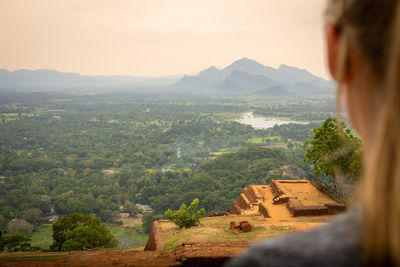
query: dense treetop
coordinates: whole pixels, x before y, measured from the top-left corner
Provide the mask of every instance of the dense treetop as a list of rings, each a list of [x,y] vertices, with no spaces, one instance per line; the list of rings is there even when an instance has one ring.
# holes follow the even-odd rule
[[[23,220],[33,226],[41,224],[47,216],[56,214],[61,215],[76,213],[95,214],[104,222],[117,222],[121,205],[133,213],[137,212],[131,204],[139,203],[152,205],[156,214],[162,214],[168,209],[178,209],[182,203],[188,203],[196,198],[200,198],[200,207],[211,213],[226,210],[244,186],[255,183],[262,184],[268,183],[270,179],[283,177],[284,168],[292,169],[303,175],[311,174],[310,165],[302,163],[304,151],[300,144],[310,136],[310,130],[315,127],[333,111],[322,102],[331,103],[331,99],[286,99],[221,97],[217,98],[152,95],[128,93],[111,94],[93,93],[0,93],[0,229],[5,229],[12,219]],[[258,130],[235,121],[240,115],[250,110],[262,115],[308,120],[310,124],[286,124],[266,130]]]

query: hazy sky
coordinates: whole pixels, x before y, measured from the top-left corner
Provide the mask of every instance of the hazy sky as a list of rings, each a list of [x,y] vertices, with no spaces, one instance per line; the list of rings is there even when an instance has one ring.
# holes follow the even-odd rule
[[[54,69],[67,72],[78,72],[84,74],[100,74],[111,75],[118,74],[155,76],[194,73],[210,66],[223,67],[242,57],[252,58],[265,65],[276,67],[282,63],[303,68],[323,77],[328,77],[324,51],[322,14],[325,1],[321,0],[82,0],[0,0],[0,68],[11,70],[22,69]]]

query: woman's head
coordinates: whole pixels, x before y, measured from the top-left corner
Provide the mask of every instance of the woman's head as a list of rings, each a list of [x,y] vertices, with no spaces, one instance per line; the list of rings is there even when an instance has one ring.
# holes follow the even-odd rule
[[[363,207],[362,223],[364,236],[363,253],[366,260],[381,263],[388,260],[400,265],[400,115],[400,0],[330,0],[327,15],[327,26],[326,30],[328,47],[328,56],[331,73],[339,85],[339,99],[344,95],[348,115],[354,126],[364,141],[365,172],[361,189],[361,203]]]
[[[327,36],[329,64],[332,75],[341,85],[343,90],[341,92],[346,100],[346,109],[353,124],[365,142],[368,142],[374,129],[374,122],[378,117],[376,112],[382,104],[384,90],[383,85],[385,81],[390,57],[389,53],[393,38],[393,28],[397,1],[393,0],[330,0],[327,12],[327,27],[326,32]]]

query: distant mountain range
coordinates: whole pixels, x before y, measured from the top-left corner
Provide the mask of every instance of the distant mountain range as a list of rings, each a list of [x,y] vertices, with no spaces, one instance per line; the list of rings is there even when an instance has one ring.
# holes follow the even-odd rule
[[[170,76],[158,78],[134,76],[95,76],[83,75],[76,73],[66,73],[53,70],[19,70],[11,72],[9,71],[0,69],[0,90],[16,90],[31,91],[76,89],[107,88],[123,88],[160,86],[165,86],[175,82],[182,76]]]
[[[158,78],[130,76],[88,76],[75,73],[64,73],[53,70],[20,70],[12,72],[0,69],[0,91],[39,91],[85,89],[104,89],[108,90],[115,89],[133,90],[137,91],[143,90],[157,92],[188,94],[249,95],[284,96],[318,94],[328,94],[333,92],[334,84],[330,81],[318,77],[303,69],[282,65],[277,69],[263,65],[254,60],[243,58],[222,69],[211,67],[194,76],[170,76]]]
[[[283,64],[277,69],[263,65],[254,60],[243,58],[234,62],[225,68],[220,70],[214,67],[211,67],[201,72],[195,76],[185,76],[170,87],[176,90],[195,92],[200,91],[212,93],[243,95],[250,95],[255,94],[281,96],[299,95],[308,94],[322,94],[331,93],[334,86],[332,82],[316,76],[306,70],[288,66]]]

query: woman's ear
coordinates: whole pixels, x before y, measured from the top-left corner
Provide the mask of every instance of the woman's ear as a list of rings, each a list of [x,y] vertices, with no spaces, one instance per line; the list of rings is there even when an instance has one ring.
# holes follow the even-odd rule
[[[339,53],[339,34],[337,28],[331,24],[327,24],[325,31],[326,36],[327,52],[329,69],[332,77],[336,80],[337,80],[337,68]]]

